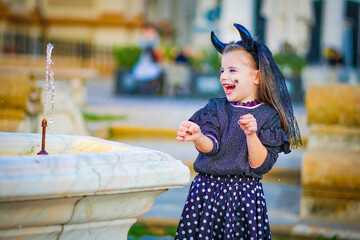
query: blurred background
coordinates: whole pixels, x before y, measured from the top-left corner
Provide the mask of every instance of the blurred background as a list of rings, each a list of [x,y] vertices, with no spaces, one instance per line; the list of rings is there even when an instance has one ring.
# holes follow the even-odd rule
[[[15,132],[41,133],[42,105],[42,92],[44,87],[46,46],[49,42],[55,46],[52,55],[56,86],[55,95],[55,120],[49,127],[49,134],[89,135],[163,151],[181,160],[191,168],[197,153],[191,144],[176,143],[175,138],[177,126],[206,104],[209,97],[223,96],[223,91],[219,83],[220,56],[211,45],[210,32],[214,31],[222,42],[238,41],[240,38],[232,23],[240,23],[247,27],[255,38],[267,44],[285,77],[303,137],[304,146],[289,155],[281,155],[273,170],[264,179],[264,186],[269,208],[269,215],[275,239],[360,239],[360,179],[350,171],[359,167],[360,125],[359,87],[360,77],[360,0],[120,0],[0,0],[0,131]],[[132,239],[172,239],[190,185],[180,189],[173,189],[161,195],[156,201],[152,209],[131,229],[129,234]],[[337,151],[339,157],[326,166],[326,155],[329,149]],[[313,161],[324,160],[317,167],[325,169],[322,173],[312,171]],[[342,167],[336,164],[341,161],[350,164]],[[312,151],[324,153],[315,156]]]

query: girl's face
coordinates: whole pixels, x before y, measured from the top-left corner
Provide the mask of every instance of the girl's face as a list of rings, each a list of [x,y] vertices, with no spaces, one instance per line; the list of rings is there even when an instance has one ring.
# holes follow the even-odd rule
[[[259,72],[260,71],[256,70],[255,63],[251,55],[244,50],[233,50],[222,55],[222,63],[221,70],[220,81],[222,85],[228,101],[235,102],[246,102],[255,100],[257,97],[258,88],[259,84]]]

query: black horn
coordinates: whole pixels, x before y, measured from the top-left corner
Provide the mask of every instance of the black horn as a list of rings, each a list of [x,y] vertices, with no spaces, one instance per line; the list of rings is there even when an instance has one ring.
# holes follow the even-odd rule
[[[242,41],[243,46],[248,49],[253,49],[254,47],[254,41],[249,31],[243,26],[239,24],[235,23],[234,24],[234,25],[237,29],[240,34]]]
[[[225,44],[219,40],[216,36],[212,30],[211,35],[211,40],[213,45],[216,49],[218,52],[222,54],[223,51],[227,44]]]

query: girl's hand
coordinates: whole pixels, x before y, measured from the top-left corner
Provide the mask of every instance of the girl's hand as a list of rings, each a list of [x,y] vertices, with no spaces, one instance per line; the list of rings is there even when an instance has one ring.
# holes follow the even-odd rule
[[[183,142],[190,141],[195,141],[199,139],[201,135],[201,131],[199,126],[195,123],[190,121],[185,121],[181,123],[178,130],[176,140],[179,141],[185,141]]]
[[[246,135],[250,135],[256,133],[257,131],[257,122],[253,115],[251,114],[247,114],[242,116],[241,116],[238,122],[238,123]]]

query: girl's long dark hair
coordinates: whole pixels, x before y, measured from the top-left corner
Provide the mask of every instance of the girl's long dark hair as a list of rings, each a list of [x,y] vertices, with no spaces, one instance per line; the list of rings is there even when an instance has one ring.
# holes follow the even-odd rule
[[[258,66],[260,81],[258,95],[258,100],[271,104],[275,108],[279,115],[281,123],[281,126],[289,138],[292,147],[297,147],[302,145],[299,128],[293,112],[293,110],[288,90],[286,86],[284,77],[274,60],[271,51],[263,44],[254,40],[257,57],[256,61],[253,57],[254,62],[254,66]],[[228,43],[223,50],[222,54],[235,50],[246,50],[240,43]]]

